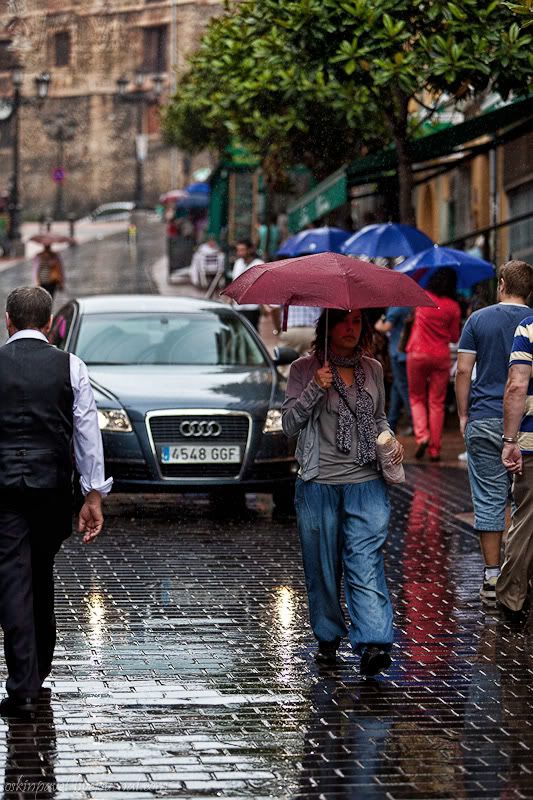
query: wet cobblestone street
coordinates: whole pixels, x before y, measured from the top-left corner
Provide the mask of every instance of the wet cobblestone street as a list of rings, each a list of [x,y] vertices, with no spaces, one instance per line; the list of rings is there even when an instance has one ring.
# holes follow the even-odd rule
[[[5,797],[41,797],[74,798],[212,797],[401,799],[410,798],[533,798],[531,630],[482,613],[479,602],[480,560],[473,531],[458,517],[470,508],[464,470],[410,466],[408,484],[394,491],[394,514],[386,564],[397,615],[393,668],[379,680],[361,681],[356,659],[344,644],[340,663],[334,671],[321,671],[313,661],[314,643],[308,627],[304,586],[294,522],[273,520],[267,497],[249,498],[249,517],[239,522],[217,517],[205,497],[114,497],[107,503],[107,530],[93,546],[84,548],[74,535],[58,557],[57,606],[59,640],[52,680],[52,701],[32,723],[10,721],[0,753],[5,769]]]
[[[391,670],[377,680],[360,680],[357,660],[344,642],[337,669],[321,671],[314,662],[315,644],[310,631],[295,519],[273,519],[269,496],[249,497],[246,518],[222,517],[205,496],[111,496],[106,504],[107,528],[91,547],[83,547],[76,533],[65,544],[57,560],[56,607],[59,637],[51,680],[51,703],[41,699],[39,713],[32,721],[0,721],[0,776],[5,800],[40,798],[67,800],[169,798],[280,798],[324,800],[495,799],[533,798],[533,663],[532,622],[516,626],[480,609],[481,566],[477,538],[469,525],[471,506],[465,469],[455,466],[462,441],[448,433],[447,460],[439,465],[407,466],[407,483],[393,491],[393,515],[386,555],[387,573],[395,607],[396,636]],[[121,235],[65,252],[68,291],[56,300],[56,309],[67,296],[100,292],[157,291],[151,266],[165,252],[160,227],[150,224],[133,251]],[[0,300],[15,286],[31,279],[28,263],[0,272]],[[0,681],[7,676],[0,660]]]

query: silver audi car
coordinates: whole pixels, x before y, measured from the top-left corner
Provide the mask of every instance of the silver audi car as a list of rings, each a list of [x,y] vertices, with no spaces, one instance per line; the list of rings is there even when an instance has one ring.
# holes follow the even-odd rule
[[[112,295],[74,299],[61,308],[55,317],[49,340],[58,347],[78,355],[87,364],[97,403],[104,445],[107,472],[114,477],[114,490],[132,492],[212,492],[243,496],[246,491],[272,492],[277,508],[291,507],[296,468],[293,442],[289,442],[282,431],[280,412],[286,382],[253,327],[227,304],[188,298],[144,295]],[[288,363],[293,353],[281,354],[279,363]]]

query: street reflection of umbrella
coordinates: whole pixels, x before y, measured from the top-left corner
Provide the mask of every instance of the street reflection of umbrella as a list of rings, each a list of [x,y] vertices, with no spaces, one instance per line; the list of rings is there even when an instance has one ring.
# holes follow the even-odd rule
[[[466,289],[482,281],[495,277],[495,270],[493,265],[489,262],[459,250],[434,245],[430,248],[413,256],[394,268],[395,272],[410,275],[422,286],[426,286],[431,276],[438,268],[445,267],[454,269],[457,274],[457,284],[459,289]]]
[[[427,249],[433,245],[432,240],[425,234],[413,226],[397,223],[367,225],[344,242],[341,252],[347,255],[365,255],[370,258],[394,258],[413,255]]]
[[[280,247],[276,253],[276,256],[285,257],[295,257],[326,252],[335,252],[340,253],[342,244],[350,235],[348,232],[339,228],[329,227],[324,227],[313,229],[305,230],[288,238]]]
[[[75,239],[69,236],[50,233],[46,233],[42,234],[37,234],[29,238],[29,241],[35,242],[44,246],[50,246],[56,244],[75,244]]]

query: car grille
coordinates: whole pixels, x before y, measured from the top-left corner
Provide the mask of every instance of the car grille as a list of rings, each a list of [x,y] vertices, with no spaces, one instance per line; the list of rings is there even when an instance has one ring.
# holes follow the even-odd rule
[[[114,460],[106,461],[106,475],[111,475],[115,481],[140,480],[150,480],[151,476],[146,463],[142,461],[133,460],[129,461]]]
[[[152,416],[148,419],[149,430],[155,447],[158,464],[162,476],[166,478],[210,479],[215,478],[237,478],[240,473],[242,464],[161,464],[160,459],[160,446],[171,444],[196,444],[239,445],[244,456],[249,434],[249,419],[247,415],[238,413],[225,415],[209,414],[204,415],[200,414],[188,414]],[[199,421],[204,419],[218,423],[221,429],[220,435],[216,437],[185,437],[180,430],[181,423],[185,421]]]

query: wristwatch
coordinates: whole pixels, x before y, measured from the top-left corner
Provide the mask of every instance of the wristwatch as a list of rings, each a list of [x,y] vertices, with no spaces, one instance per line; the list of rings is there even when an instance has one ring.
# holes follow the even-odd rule
[[[504,443],[511,444],[515,444],[517,443],[518,435],[513,436],[515,437],[510,437],[503,435],[502,436],[502,440]]]

